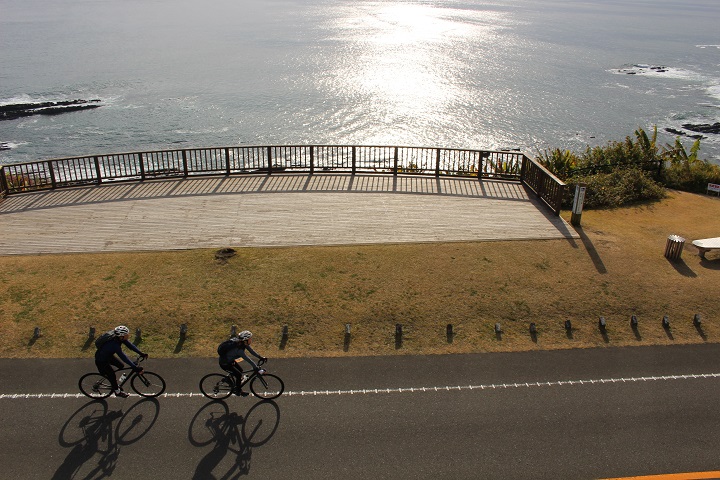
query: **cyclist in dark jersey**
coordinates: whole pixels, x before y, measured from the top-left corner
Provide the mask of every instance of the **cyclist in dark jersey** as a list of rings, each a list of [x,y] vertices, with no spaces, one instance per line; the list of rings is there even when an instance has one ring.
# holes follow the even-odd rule
[[[252,339],[252,333],[246,330],[241,332],[235,337],[231,338],[235,345],[219,356],[219,366],[233,375],[236,380],[236,386],[235,394],[241,396],[246,396],[249,394],[243,391],[240,386],[242,379],[242,368],[237,364],[237,360],[240,359],[247,361],[250,367],[256,372],[262,374],[264,371],[248,356],[246,352],[250,353],[260,360],[266,361],[268,359],[260,355],[250,346]]]
[[[123,398],[128,397],[128,394],[119,388],[115,373],[113,366],[119,369],[124,367],[121,359],[136,372],[141,372],[144,370],[127,357],[127,356],[122,350],[122,344],[146,359],[148,355],[144,353],[128,340],[129,336],[129,329],[125,326],[120,325],[114,329],[114,336],[99,347],[95,354],[95,361],[98,371],[110,380],[115,396]]]

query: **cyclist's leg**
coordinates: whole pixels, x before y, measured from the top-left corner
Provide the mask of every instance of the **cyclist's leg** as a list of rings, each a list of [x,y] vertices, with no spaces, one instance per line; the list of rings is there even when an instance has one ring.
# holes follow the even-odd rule
[[[114,393],[119,390],[119,388],[114,370],[110,363],[100,363],[96,362],[96,366],[99,373],[106,377],[110,382]]]
[[[243,376],[242,370],[237,363],[233,362],[233,363],[224,367],[226,371],[228,371],[234,376],[236,384],[236,390],[238,394],[243,392],[241,387],[242,379],[242,374]]]

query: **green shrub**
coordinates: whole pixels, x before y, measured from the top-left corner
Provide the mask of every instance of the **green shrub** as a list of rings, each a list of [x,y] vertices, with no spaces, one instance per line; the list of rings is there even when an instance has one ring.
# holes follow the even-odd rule
[[[666,196],[664,187],[652,179],[649,173],[637,167],[629,167],[606,173],[573,176],[565,181],[568,185],[562,207],[571,208],[575,190],[575,186],[579,183],[583,183],[587,186],[584,203],[584,208],[602,208],[617,207],[643,201],[659,200]]]
[[[700,149],[700,140],[696,141],[691,148],[689,155],[683,146],[679,139],[677,139],[674,148],[667,148],[669,161],[663,173],[663,184],[669,188],[698,193],[706,193],[708,183],[720,183],[720,167],[698,158],[698,153]]]
[[[583,154],[579,155],[567,150],[555,149],[539,153],[537,160],[550,171],[569,185],[563,203],[563,207],[571,207],[576,183],[585,183],[587,187],[584,206],[590,208],[619,206],[642,201],[655,200],[665,197],[663,187],[698,193],[706,192],[708,183],[720,183],[720,167],[698,158],[700,140],[695,141],[688,153],[679,138],[673,144],[657,147],[657,126],[650,137],[641,127],[636,130],[634,139],[629,136],[622,142],[610,142],[606,146],[588,147]]]

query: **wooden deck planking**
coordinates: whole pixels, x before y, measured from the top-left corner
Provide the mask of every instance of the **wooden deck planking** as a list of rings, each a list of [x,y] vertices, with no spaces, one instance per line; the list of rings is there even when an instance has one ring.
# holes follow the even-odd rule
[[[274,247],[308,245],[325,245],[578,238],[574,230],[528,195],[519,183],[486,180],[382,175],[292,174],[276,175],[180,179],[97,186],[32,193],[8,197],[0,203],[0,255],[237,247]]]

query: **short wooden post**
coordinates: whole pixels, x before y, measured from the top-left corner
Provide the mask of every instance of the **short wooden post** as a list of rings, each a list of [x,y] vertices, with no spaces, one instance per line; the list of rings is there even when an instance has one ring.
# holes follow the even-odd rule
[[[571,224],[575,226],[580,226],[581,222],[582,211],[584,203],[584,199],[586,191],[586,184],[578,183],[576,187],[575,195],[573,203],[571,219]]]

